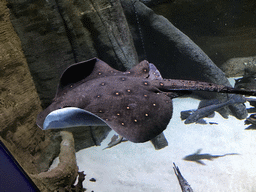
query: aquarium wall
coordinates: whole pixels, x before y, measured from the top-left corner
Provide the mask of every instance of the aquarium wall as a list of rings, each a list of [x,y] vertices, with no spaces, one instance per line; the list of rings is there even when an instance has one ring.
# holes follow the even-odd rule
[[[165,1],[103,0],[88,1],[72,0],[46,0],[42,1],[20,0],[5,0],[0,2],[0,79],[1,83],[0,102],[0,139],[41,191],[63,190],[72,187],[78,176],[81,186],[83,175],[78,165],[76,156],[79,151],[84,150],[102,145],[112,129],[106,126],[90,126],[69,130],[43,130],[37,126],[36,121],[38,114],[59,98],[56,93],[62,84],[61,78],[65,70],[73,64],[81,62],[94,58],[98,58],[114,69],[124,73],[143,61],[153,63],[162,78],[169,79],[179,79],[209,82],[230,87],[229,77],[242,77],[248,69],[251,73],[256,73],[256,50],[255,27],[256,5],[253,0],[224,2],[210,0],[206,1],[196,0]],[[248,115],[243,103],[238,103],[223,109],[224,117],[233,116],[239,121],[243,121]],[[190,90],[193,98],[201,100],[217,99],[221,101],[226,101],[228,95]],[[48,170],[52,163],[59,156],[60,162],[55,168]],[[179,93],[166,95],[172,99],[183,94]],[[150,145],[154,151],[157,147],[151,139]],[[135,73],[135,77],[142,77],[141,73]],[[72,76],[76,76],[79,72],[73,72]],[[159,76],[152,79],[158,81]],[[170,175],[175,176],[171,169]],[[161,89],[161,94],[167,90]],[[174,149],[175,142],[171,142]],[[70,77],[67,81],[74,78]]]

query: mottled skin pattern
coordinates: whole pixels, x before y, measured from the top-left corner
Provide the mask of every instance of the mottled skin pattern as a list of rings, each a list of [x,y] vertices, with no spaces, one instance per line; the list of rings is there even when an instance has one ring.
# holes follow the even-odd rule
[[[128,71],[124,72],[119,71],[112,68],[104,62],[96,58],[90,60],[72,65],[64,72],[61,78],[56,96],[52,104],[38,115],[37,121],[37,125],[42,128],[45,119],[49,113],[60,108],[71,107],[76,107],[90,112],[101,118],[106,124],[120,135],[133,142],[144,142],[150,140],[160,134],[167,126],[172,116],[172,98],[188,93],[194,90],[202,90],[220,92],[237,93],[241,93],[241,91],[220,85],[210,83],[194,81],[182,80],[162,79],[161,75],[154,65],[147,62],[143,61]],[[255,92],[251,92],[245,91],[246,93],[255,94]]]
[[[68,85],[68,90],[65,85],[61,84],[60,88],[54,101],[46,110],[39,114],[38,125],[42,127],[43,120],[50,111],[69,106],[81,108],[93,113],[101,118],[113,129],[119,134],[123,136],[127,139],[134,142],[142,142],[150,140],[161,133],[166,127],[172,116],[172,100],[164,92],[160,92],[157,88],[151,85],[147,81],[143,81],[148,76],[149,72],[148,62],[143,62],[128,72],[121,72],[113,69],[103,62],[98,60],[92,73],[84,81],[78,85]],[[64,79],[65,74],[63,76]]]

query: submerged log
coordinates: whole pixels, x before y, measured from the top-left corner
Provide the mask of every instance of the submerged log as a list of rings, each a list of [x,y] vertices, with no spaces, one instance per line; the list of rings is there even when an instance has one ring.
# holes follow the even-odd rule
[[[40,188],[42,192],[54,191],[59,189],[60,188],[66,188],[72,185],[75,181],[78,174],[78,168],[76,163],[75,148],[74,139],[72,133],[65,131],[61,131],[60,134],[62,138],[62,141],[60,145],[59,163],[57,167],[53,169],[46,172],[43,172],[36,175],[31,175],[31,177],[34,181],[36,185]]]

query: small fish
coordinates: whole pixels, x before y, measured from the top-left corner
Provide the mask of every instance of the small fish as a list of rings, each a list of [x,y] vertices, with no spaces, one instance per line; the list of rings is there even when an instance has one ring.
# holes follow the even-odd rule
[[[186,111],[182,111],[181,110],[180,115],[181,120],[185,120],[186,119],[196,111],[197,110],[184,110]],[[194,123],[199,124],[207,124],[207,122],[203,119],[199,119]]]
[[[240,155],[237,153],[229,153],[222,155],[217,155],[205,154],[201,154],[199,153],[203,150],[202,149],[198,149],[194,154],[190,155],[184,157],[183,160],[188,161],[193,161],[202,165],[206,165],[205,163],[200,160],[212,160],[216,158],[223,157],[229,155]]]
[[[209,122],[210,125],[218,125],[218,123],[214,122]]]
[[[248,98],[247,96],[246,100],[250,103],[251,106],[256,107],[256,99],[254,98]]]
[[[178,165],[177,167],[173,161],[173,163],[174,167],[173,167],[175,174],[176,175],[182,190],[182,192],[193,192],[193,190],[189,184],[186,180],[182,175],[178,167]]]
[[[237,103],[242,103],[246,102],[246,101],[245,97],[238,95],[232,95],[227,101],[219,104],[215,104],[201,108],[197,110],[193,113],[186,119],[184,123],[186,124],[190,124],[198,121],[198,120],[208,116],[214,112],[215,111],[219,109],[228,105],[231,105]]]
[[[234,87],[238,89],[249,90],[255,90],[256,88],[256,80],[255,82],[256,75],[255,71],[254,71],[250,69],[245,69],[243,77],[238,79],[235,79],[235,83]]]
[[[244,129],[247,130],[255,130],[256,128],[256,114],[251,114],[244,122],[245,125],[251,125]]]
[[[245,125],[252,124],[256,125],[256,114],[251,114],[245,121]]]
[[[251,108],[247,108],[247,112],[250,113],[256,113],[256,98],[252,98],[247,97],[245,98],[247,102],[248,101],[252,107]]]
[[[247,130],[256,130],[256,125],[253,124],[251,125],[244,129]]]
[[[126,140],[121,136],[119,135],[113,135],[113,137],[111,139],[110,143],[107,144],[109,145],[102,150],[104,150],[108,148],[110,148],[124,141],[128,141]]]

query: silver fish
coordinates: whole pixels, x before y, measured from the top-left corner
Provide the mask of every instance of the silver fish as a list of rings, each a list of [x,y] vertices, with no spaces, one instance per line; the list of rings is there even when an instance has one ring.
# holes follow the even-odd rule
[[[182,190],[182,192],[193,192],[193,190],[189,184],[186,180],[182,175],[178,167],[178,165],[177,167],[173,161],[173,163],[174,167],[173,167],[175,174],[176,175]]]

